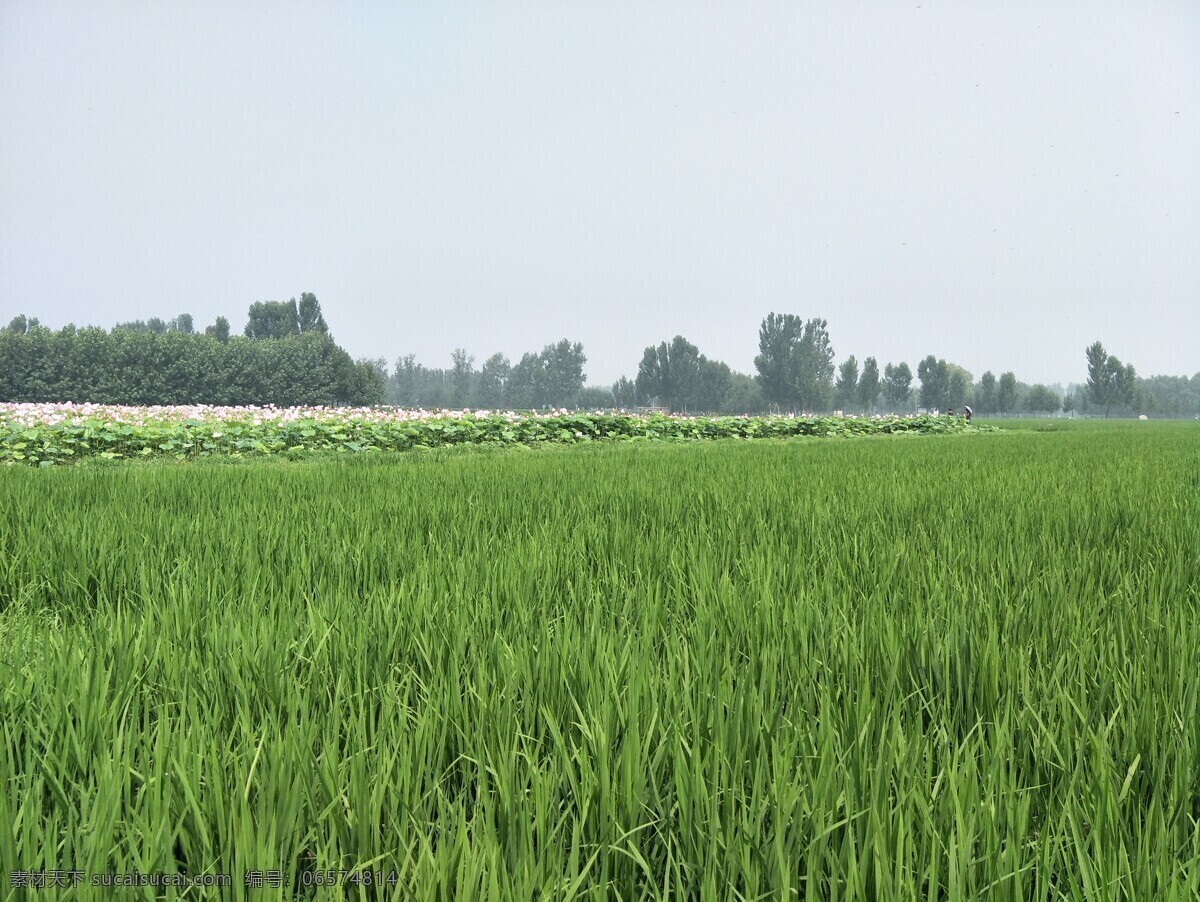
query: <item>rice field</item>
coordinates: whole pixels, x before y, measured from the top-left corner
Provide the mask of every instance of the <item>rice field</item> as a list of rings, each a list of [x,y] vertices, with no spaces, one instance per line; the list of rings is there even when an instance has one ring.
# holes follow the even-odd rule
[[[43,898],[780,899],[1194,899],[1200,892],[1200,430],[1190,422],[984,433],[689,443],[591,443],[528,451],[481,448],[307,460],[123,464],[106,467],[0,468],[0,898],[30,898],[29,881],[67,873]],[[102,880],[136,871],[175,885],[104,890]]]

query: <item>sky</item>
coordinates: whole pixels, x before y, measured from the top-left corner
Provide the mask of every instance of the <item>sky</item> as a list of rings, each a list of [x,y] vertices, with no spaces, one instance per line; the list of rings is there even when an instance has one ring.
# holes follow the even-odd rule
[[[710,357],[752,374],[760,321],[771,311],[826,319],[838,363],[850,354],[915,365],[931,352],[979,374],[1012,370],[1023,382],[1084,382],[1084,347],[1096,340],[1143,375],[1200,373],[1200,4],[1190,0],[888,0],[589,2],[143,2],[0,0],[0,321],[25,312],[53,328],[192,314],[199,328],[223,314],[239,332],[250,303],[316,293],[335,339],[355,357],[402,357],[444,367],[459,346],[481,362],[498,350],[513,359],[564,337],[583,342],[590,385],[635,375],[644,348],[682,333]]]

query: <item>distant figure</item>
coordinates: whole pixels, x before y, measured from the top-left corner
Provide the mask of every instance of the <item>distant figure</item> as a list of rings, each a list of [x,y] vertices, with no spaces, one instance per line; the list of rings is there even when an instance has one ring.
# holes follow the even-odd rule
[[[967,424],[970,424],[973,414],[972,407],[964,405],[964,414]]]

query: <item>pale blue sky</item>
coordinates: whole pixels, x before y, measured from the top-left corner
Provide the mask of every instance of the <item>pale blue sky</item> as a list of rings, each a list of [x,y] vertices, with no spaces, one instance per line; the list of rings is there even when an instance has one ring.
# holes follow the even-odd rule
[[[826,317],[837,356],[915,362],[933,352],[973,371],[1013,369],[1022,381],[1083,381],[1083,347],[1097,339],[1144,375],[1200,371],[1200,4],[1189,0],[819,2],[141,3],[2,0],[0,4],[0,320],[25,311],[53,327],[192,313],[200,327],[225,314],[239,331],[250,302],[316,292],[336,338],[356,356],[415,355],[427,365],[445,366],[458,345],[481,361],[497,350],[515,358],[563,336],[584,342],[592,384],[634,374],[643,348],[682,332],[710,356],[752,373],[759,321],[770,311]]]

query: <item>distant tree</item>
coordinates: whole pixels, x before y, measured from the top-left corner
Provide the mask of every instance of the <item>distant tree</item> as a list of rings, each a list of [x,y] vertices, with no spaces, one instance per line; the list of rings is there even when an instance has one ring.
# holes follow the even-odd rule
[[[547,406],[547,390],[544,367],[538,353],[526,352],[512,368],[509,381],[509,390],[510,404],[517,409],[531,409]]]
[[[696,412],[717,412],[723,410],[732,385],[733,374],[728,365],[721,361],[711,360],[700,354],[698,378],[693,403]]]
[[[328,334],[328,328],[322,314],[320,305],[314,294],[310,292],[303,292],[297,310],[298,327],[301,333],[314,332]]]
[[[1085,350],[1088,374],[1086,388],[1090,402],[1099,405],[1105,405],[1110,403],[1111,388],[1108,365],[1109,356],[1101,342],[1096,341]]]
[[[1131,367],[1127,368],[1113,355],[1108,354],[1101,343],[1097,341],[1086,349],[1086,355],[1088,370],[1087,391],[1091,402],[1097,406],[1103,406],[1108,417],[1114,404],[1133,403],[1133,392],[1134,374]]]
[[[173,318],[168,325],[168,331],[174,331],[189,335],[194,333],[194,324],[192,314],[184,313]]]
[[[890,363],[885,366],[882,391],[885,399],[892,410],[907,409],[911,399],[913,374],[907,363],[902,362],[894,366]]]
[[[9,323],[5,328],[4,331],[12,334],[23,335],[40,325],[37,317],[28,317],[24,314],[18,314]]]
[[[772,312],[761,322],[759,334],[759,353],[755,358],[754,362],[762,392],[768,404],[778,408],[789,407],[796,403],[797,362],[797,349],[803,334],[803,322],[800,317],[790,314],[777,314]]]
[[[295,298],[287,302],[271,301],[254,302],[250,307],[248,313],[248,320],[244,330],[245,336],[253,340],[280,339],[301,335],[299,312]]]
[[[1031,413],[1053,413],[1059,411],[1062,406],[1062,401],[1054,390],[1043,384],[1035,384],[1029,388],[1024,397],[1024,408]]]
[[[722,412],[733,414],[755,414],[764,411],[767,406],[759,381],[752,376],[743,373],[731,372],[729,386],[721,407]]]
[[[221,342],[225,342],[229,340],[230,334],[230,325],[228,320],[223,316],[218,316],[212,326],[206,327],[205,334],[215,338]]]
[[[581,342],[570,342],[566,337],[556,343],[546,345],[537,359],[544,373],[541,378],[545,394],[539,403],[555,407],[566,407],[571,404],[575,396],[583,386],[586,379],[584,369],[587,359]]]
[[[355,361],[355,393],[358,398],[358,404],[366,406],[381,404],[385,401],[388,381],[388,372],[386,358],[360,358]]]
[[[635,384],[639,395],[643,397],[656,399],[674,412],[684,410],[695,405],[701,385],[701,356],[697,347],[682,336],[677,334],[670,343],[662,342],[656,347],[646,347]]]
[[[951,363],[946,366],[948,371],[947,392],[947,403],[950,408],[958,409],[966,405],[970,397],[973,377],[971,373],[956,364]]]
[[[160,318],[106,330],[68,326],[57,332],[36,328],[23,335],[5,332],[0,335],[0,394],[3,400],[36,401],[87,401],[110,404],[355,404],[373,403],[379,396],[378,383],[326,336],[307,336],[282,342],[252,342],[240,337],[224,342],[169,327]]]
[[[1014,373],[1009,371],[1002,374],[999,380],[996,401],[996,412],[1004,414],[1010,414],[1016,405],[1017,397],[1017,381]]]
[[[156,335],[160,335],[168,331],[168,323],[159,317],[150,317],[146,322],[146,330]]]
[[[1200,373],[1191,378],[1184,376],[1154,376],[1146,378],[1137,378],[1137,389],[1140,397],[1144,399],[1147,411],[1173,417],[1194,416],[1200,411]]]
[[[615,405],[612,390],[602,386],[585,386],[576,393],[574,400],[574,407],[579,410],[599,410],[611,408]]]
[[[627,377],[623,376],[614,382],[612,387],[613,405],[619,408],[628,409],[636,407],[639,403],[639,397],[637,388],[634,382]]]
[[[414,354],[408,354],[397,359],[390,377],[388,396],[391,403],[404,407],[418,407],[420,403],[418,396],[420,391],[424,367],[417,362]]]
[[[639,402],[645,401],[649,402],[665,397],[665,390],[663,371],[663,367],[659,359],[659,346],[648,346],[644,350],[635,381],[636,394]]]
[[[451,405],[456,408],[464,408],[470,405],[472,399],[474,378],[473,364],[474,358],[468,355],[464,348],[456,348],[452,354],[452,393]]]
[[[834,351],[831,344],[826,320],[815,318],[806,321],[800,345],[799,376],[797,398],[801,410],[816,411],[828,408],[833,385],[834,371]]]
[[[858,402],[861,409],[868,413],[873,410],[881,390],[880,371],[875,357],[867,357],[864,362],[858,385]]]
[[[837,408],[844,410],[853,406],[856,402],[858,393],[859,371],[857,360],[854,355],[850,355],[838,368],[838,374],[834,389],[834,403]]]
[[[1130,406],[1138,403],[1138,388],[1136,371],[1132,364],[1127,364],[1122,367],[1119,361],[1114,358],[1110,358],[1110,362],[1114,375],[1115,399],[1119,404]]]
[[[1087,391],[1089,401],[1097,406],[1104,406],[1106,419],[1109,416],[1113,405],[1131,405],[1135,403],[1137,386],[1136,372],[1132,365],[1124,365],[1114,356],[1108,354],[1101,343],[1097,341],[1086,349],[1086,357],[1088,370]]]
[[[919,397],[920,405],[928,410],[940,411],[949,406],[950,377],[947,362],[930,354],[918,364],[917,374],[921,382]]]
[[[1074,394],[1070,393],[1064,395],[1062,402],[1062,410],[1066,413],[1071,413],[1074,411],[1076,402]]]
[[[491,410],[501,410],[507,406],[507,385],[511,370],[509,359],[504,354],[497,352],[485,361],[481,369],[476,400],[480,407]]]
[[[796,408],[804,410],[825,409],[831,396],[834,371],[834,353],[829,337],[826,320],[817,318],[803,322],[796,315],[771,313],[761,322],[759,336],[759,353],[754,359],[762,391],[768,403],[779,408]]]
[[[980,379],[974,395],[977,412],[990,414],[996,411],[997,391],[997,381],[995,375],[989,370],[984,373]]]

